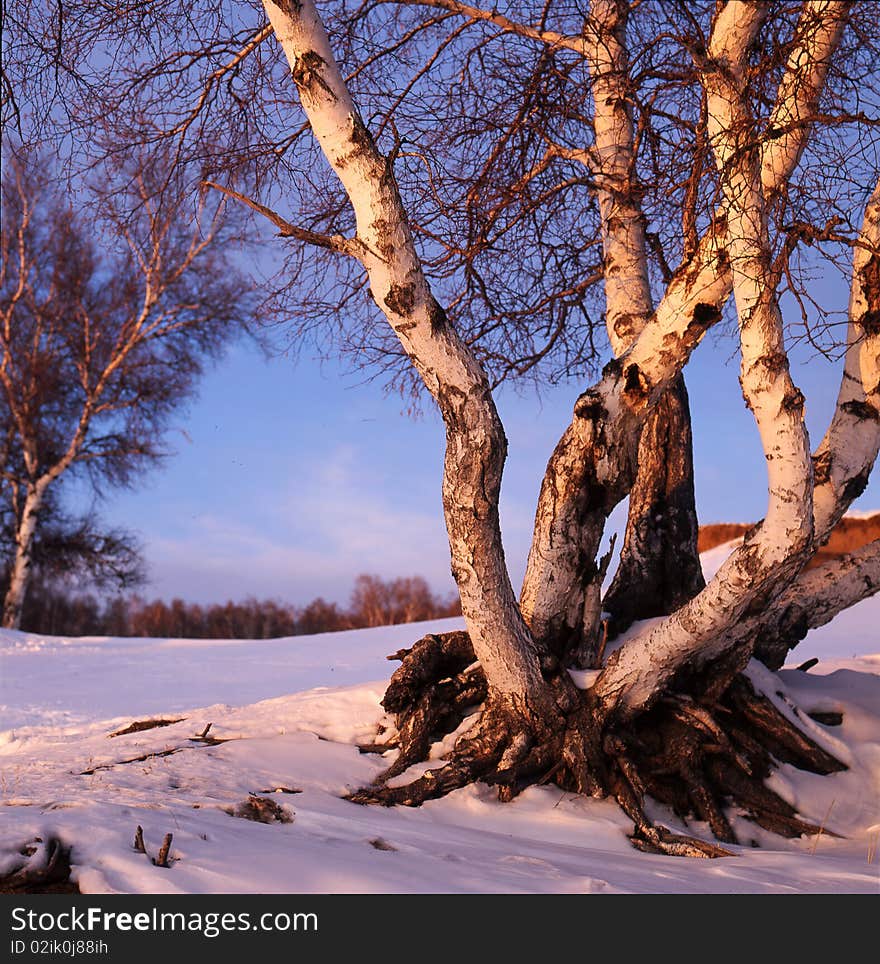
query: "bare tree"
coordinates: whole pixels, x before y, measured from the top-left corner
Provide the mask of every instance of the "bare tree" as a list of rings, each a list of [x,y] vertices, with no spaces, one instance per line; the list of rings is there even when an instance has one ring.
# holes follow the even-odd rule
[[[715,856],[724,849],[655,825],[642,806],[646,794],[706,821],[721,842],[737,839],[724,809],[734,804],[763,826],[789,835],[815,831],[763,783],[773,757],[825,773],[843,768],[793,720],[777,711],[742,673],[754,653],[776,664],[806,619],[794,603],[811,595],[823,620],[877,588],[875,543],[822,573],[801,571],[866,483],[880,446],[880,197],[876,127],[877,24],[869,5],[817,0],[795,3],[625,3],[621,1],[512,3],[505,11],[449,0],[338,4],[323,22],[311,0],[263,0],[226,17],[208,2],[173,17],[137,3],[124,16],[101,5],[74,7],[84,32],[108,37],[111,64],[132,64],[122,78],[107,69],[101,107],[105,147],[155,138],[174,145],[179,166],[270,222],[291,248],[276,300],[310,307],[300,333],[332,319],[344,342],[407,388],[417,383],[436,403],[447,429],[442,501],[467,633],[425,638],[404,655],[383,703],[398,719],[400,753],[385,779],[425,757],[432,736],[453,730],[476,701],[484,710],[445,763],[404,786],[377,785],[352,795],[359,802],[417,804],[478,779],[492,783],[506,800],[531,783],[552,780],[571,791],[615,797],[634,822],[633,843],[648,851]],[[682,374],[696,346],[727,317],[739,341],[742,391],[759,429],[769,475],[767,514],[705,587],[696,564],[687,403]],[[612,357],[579,399],[544,472],[525,582],[517,597],[506,569],[497,508],[507,443],[491,390],[504,377],[588,377],[604,351],[598,320],[604,318]],[[840,394],[826,437],[812,454],[804,422],[804,399],[790,375],[781,295],[790,292],[799,308],[798,333],[828,351],[843,341],[811,301],[804,249],[827,270],[845,269],[851,287]],[[646,613],[637,598],[643,580],[651,607],[672,613],[606,651],[599,549],[608,514],[627,496],[632,500],[623,568],[613,594],[620,623]],[[593,669],[586,690],[574,687],[570,666]],[[144,35],[157,42],[147,59],[135,47]],[[663,530],[655,516],[678,514]],[[671,581],[659,568],[673,559]]]
[[[93,574],[114,572],[125,587],[138,572],[130,540],[115,532],[99,532],[89,520],[65,520],[56,494],[61,481],[77,471],[86,472],[94,484],[129,484],[143,468],[162,456],[162,432],[172,411],[191,393],[205,359],[217,355],[242,320],[246,290],[225,256],[216,252],[222,205],[201,203],[189,225],[169,188],[157,195],[160,166],[138,170],[116,195],[103,192],[103,227],[74,209],[44,164],[30,155],[8,151],[3,190],[0,284],[0,412],[3,441],[2,476],[3,512],[11,542],[2,625],[18,628],[30,574],[42,547],[45,564],[75,561]]]
[[[374,627],[421,621],[459,614],[455,602],[439,599],[431,590],[425,579],[419,576],[384,580],[376,575],[362,574],[356,579],[349,606],[348,619],[353,627]]]

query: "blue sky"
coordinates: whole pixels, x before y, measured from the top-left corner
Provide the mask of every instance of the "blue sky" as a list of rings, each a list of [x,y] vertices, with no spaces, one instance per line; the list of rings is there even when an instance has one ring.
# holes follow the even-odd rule
[[[319,595],[345,603],[355,577],[363,571],[389,576],[421,574],[438,590],[452,590],[440,500],[443,429],[432,409],[416,420],[404,414],[401,400],[330,363],[310,362],[306,352],[297,363],[281,356],[267,361],[255,347],[240,343],[203,381],[198,399],[178,418],[168,440],[176,455],[132,492],[112,493],[100,507],[105,518],[138,531],[143,541],[151,579],[145,595],[208,602],[257,595],[301,604]],[[686,372],[693,410],[697,501],[702,521],[753,521],[764,515],[766,482],[756,429],[739,391],[733,340],[710,338],[700,347]],[[510,444],[502,501],[502,522],[510,572],[517,587],[524,569],[538,488],[547,458],[570,417],[571,407],[582,387],[574,384],[549,390],[541,399],[504,388],[497,396]],[[814,446],[825,430],[839,385],[840,366],[801,348],[793,356],[793,376],[808,398],[808,422]],[[875,480],[858,503],[861,508],[880,508],[880,484]],[[843,306],[846,292],[841,286],[834,299]]]

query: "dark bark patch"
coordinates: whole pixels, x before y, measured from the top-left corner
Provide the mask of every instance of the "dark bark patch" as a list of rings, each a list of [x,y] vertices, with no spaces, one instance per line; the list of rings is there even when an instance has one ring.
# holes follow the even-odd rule
[[[721,311],[717,305],[713,304],[700,302],[694,308],[691,322],[688,326],[687,332],[697,331],[703,332],[718,321],[721,316]]]
[[[292,79],[299,90],[314,92],[315,88],[319,88],[335,99],[335,94],[323,79],[321,75],[321,70],[327,64],[317,52],[309,50],[302,53],[296,60],[291,72]]]
[[[848,502],[852,502],[863,494],[867,486],[870,475],[870,467],[852,478],[844,485],[843,492],[843,498]]]
[[[622,372],[623,368],[621,360],[617,358],[614,358],[605,365],[602,370],[602,374],[603,378],[618,378]]]
[[[445,311],[441,305],[434,300],[432,300],[429,313],[431,330],[432,334],[437,335],[446,329],[448,323],[448,319]]]
[[[802,392],[795,387],[794,390],[785,394],[782,404],[782,408],[787,411],[793,411],[797,412],[803,410],[805,403],[805,398]]]
[[[407,318],[411,313],[415,305],[415,287],[412,283],[401,285],[393,283],[384,299],[385,304],[389,310],[396,314]]]
[[[625,369],[624,378],[624,391],[631,399],[640,401],[646,399],[650,389],[650,383],[637,364],[631,364]]]
[[[445,385],[440,388],[437,397],[438,405],[448,432],[460,427],[464,428],[462,411],[467,395],[455,386]]]
[[[281,12],[288,16],[293,16],[299,14],[302,6],[300,0],[272,0],[273,5],[277,7]]]
[[[861,324],[867,335],[872,336],[880,335],[880,307],[876,310],[869,310],[861,317]]]
[[[351,118],[352,126],[351,139],[356,146],[358,150],[365,153],[376,154],[377,152],[374,140],[372,136],[361,117],[356,113]]]
[[[880,256],[873,254],[861,272],[861,282],[868,305],[867,309],[860,320],[861,325],[868,336],[875,336],[880,334]]]
[[[789,371],[789,363],[787,355],[782,352],[769,352],[759,358],[758,362],[769,374],[774,376]]]
[[[748,545],[748,535],[740,551],[741,566],[747,574],[756,576],[761,572],[763,565],[759,548],[753,545]]]
[[[871,405],[864,401],[854,399],[846,402],[841,405],[842,410],[862,420],[870,420],[877,421],[880,417],[876,409]]]
[[[623,341],[627,341],[634,330],[634,320],[632,315],[628,313],[623,313],[614,321],[614,330],[616,335]]]
[[[579,397],[574,407],[574,415],[579,418],[591,421],[596,424],[603,419],[607,413],[600,394],[592,390],[588,390]]]
[[[824,450],[812,458],[813,465],[814,481],[815,486],[829,484],[831,477],[831,468],[833,459],[830,450]]]
[[[391,239],[392,231],[392,227],[389,221],[383,218],[378,218],[373,221],[372,227],[378,237],[377,244],[377,248],[380,255],[387,261],[391,261],[394,254],[394,246]]]

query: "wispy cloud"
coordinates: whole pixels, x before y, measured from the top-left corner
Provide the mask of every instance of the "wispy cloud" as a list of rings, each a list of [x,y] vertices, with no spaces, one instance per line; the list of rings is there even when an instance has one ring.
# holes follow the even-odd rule
[[[450,589],[448,551],[438,491],[436,514],[408,507],[405,480],[384,475],[352,445],[337,446],[324,460],[303,465],[288,485],[282,480],[260,486],[250,513],[240,507],[233,518],[226,519],[215,510],[190,518],[174,536],[152,539],[149,549],[151,569],[155,576],[150,591],[165,596],[177,594],[204,600],[252,595],[277,597],[301,603],[319,594],[344,601],[357,574],[371,571],[387,577],[420,573],[438,590]]]

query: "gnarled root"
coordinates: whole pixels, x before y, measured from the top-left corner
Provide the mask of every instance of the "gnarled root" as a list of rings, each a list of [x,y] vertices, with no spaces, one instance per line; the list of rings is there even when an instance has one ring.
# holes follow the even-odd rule
[[[416,806],[478,781],[497,787],[501,800],[510,800],[528,786],[551,782],[566,790],[596,797],[613,796],[635,826],[630,840],[639,849],[662,854],[710,857],[730,855],[730,850],[694,837],[676,834],[654,823],[645,813],[646,796],[668,805],[681,820],[703,820],[719,842],[731,844],[739,842],[727,813],[732,809],[766,829],[787,836],[817,833],[819,828],[799,819],[794,808],[764,784],[776,760],[824,775],[846,767],[811,739],[792,718],[755,690],[747,678],[732,668],[720,684],[702,688],[702,700],[685,694],[667,695],[625,728],[617,729],[603,717],[589,691],[577,692],[565,672],[548,680],[557,709],[529,707],[487,692],[486,681],[465,633],[428,636],[393,657],[401,659],[382,704],[397,717],[399,756],[374,784],[350,795],[353,802]],[[481,715],[440,764],[405,785],[389,786],[389,782],[428,756],[431,744],[457,729],[464,718],[482,703]]]
[[[396,714],[399,753],[395,761],[379,778],[383,783],[402,773],[411,765],[426,759],[431,744],[438,734],[446,734],[456,730],[467,714],[483,703],[487,696],[487,686],[484,673],[475,661],[474,651],[466,632],[454,632],[442,635],[431,634],[418,641],[412,648],[394,654],[388,659],[400,659],[402,664],[392,677],[382,703],[387,712]]]
[[[71,870],[71,848],[54,836],[44,840],[39,837],[22,847],[20,853],[21,859],[16,867],[0,878],[0,893],[7,894],[64,893],[79,893],[79,887],[70,880]]]

